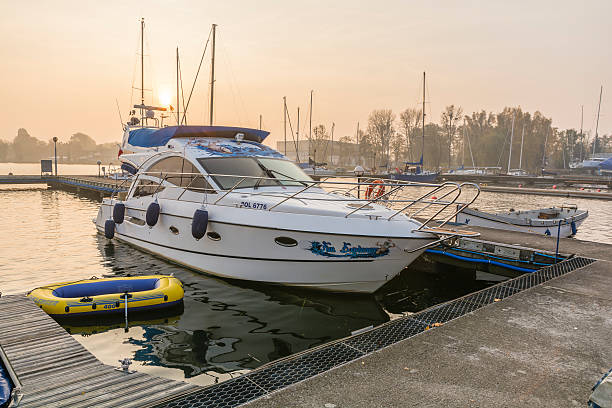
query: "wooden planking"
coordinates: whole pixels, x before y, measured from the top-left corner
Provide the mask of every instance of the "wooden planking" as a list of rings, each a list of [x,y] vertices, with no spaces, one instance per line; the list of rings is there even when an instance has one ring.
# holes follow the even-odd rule
[[[23,397],[19,407],[89,407],[93,405],[102,407],[127,406],[141,406],[165,398],[179,395],[201,387],[183,382],[157,377],[142,373],[126,374],[102,363],[43,311],[24,295],[8,295],[0,298],[0,342],[22,384]]]

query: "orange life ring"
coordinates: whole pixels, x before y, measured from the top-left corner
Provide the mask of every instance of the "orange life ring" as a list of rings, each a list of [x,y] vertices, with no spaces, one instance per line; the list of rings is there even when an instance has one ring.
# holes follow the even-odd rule
[[[385,190],[384,182],[382,180],[378,179],[372,182],[372,184],[369,184],[366,190],[365,194],[365,198],[369,200],[378,198],[384,194]]]

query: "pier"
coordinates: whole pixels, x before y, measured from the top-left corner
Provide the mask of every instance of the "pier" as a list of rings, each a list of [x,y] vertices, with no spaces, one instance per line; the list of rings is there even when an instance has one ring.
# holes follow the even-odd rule
[[[136,372],[128,374],[102,363],[96,358],[32,301],[24,295],[0,296],[0,344],[20,384],[16,392],[19,408],[50,407],[141,407],[163,398],[181,395],[200,388],[194,385]]]
[[[612,285],[612,245],[561,238],[560,247],[566,253],[579,254],[561,262],[413,314],[409,314],[374,328],[367,328],[351,336],[273,362],[235,379],[177,398],[160,401],[155,407],[230,407],[244,405],[255,408],[279,407],[314,407],[431,406],[570,406],[586,404],[592,387],[609,369],[612,353],[609,336],[612,327],[606,313],[612,306],[609,290]],[[469,227],[482,233],[484,239],[510,244],[519,244],[543,251],[554,251],[557,240],[537,235]]]
[[[23,184],[45,184],[51,188],[59,188],[74,191],[98,194],[102,197],[109,196],[115,191],[119,192],[126,191],[129,187],[129,181],[122,184],[123,180],[114,180],[109,178],[83,175],[65,176],[43,176],[21,175],[13,175],[11,176],[0,176],[0,185]]]

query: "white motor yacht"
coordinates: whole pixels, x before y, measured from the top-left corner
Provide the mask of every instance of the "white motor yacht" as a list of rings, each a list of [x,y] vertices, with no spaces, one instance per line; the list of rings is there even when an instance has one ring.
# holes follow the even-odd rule
[[[268,132],[252,129],[212,126],[172,126],[160,128],[140,128],[128,130],[124,146],[131,146],[132,153],[123,153],[122,162],[134,164],[128,192],[103,200],[95,222],[99,232],[184,266],[220,277],[336,291],[372,293],[406,268],[429,246],[463,233],[440,228],[428,228],[406,213],[420,207],[410,215],[425,214],[420,210],[435,208],[431,220],[452,204],[452,216],[463,186],[453,183],[430,185],[425,194],[416,199],[399,199],[410,185],[396,181],[378,180],[372,184],[349,181],[314,181],[295,164],[280,153],[262,144]],[[440,197],[432,199],[434,193]]]

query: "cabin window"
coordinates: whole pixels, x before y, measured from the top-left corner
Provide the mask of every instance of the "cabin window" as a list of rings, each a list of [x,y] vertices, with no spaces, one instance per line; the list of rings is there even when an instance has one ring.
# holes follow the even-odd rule
[[[140,197],[152,195],[160,192],[164,190],[164,187],[159,185],[159,183],[151,180],[145,179],[140,179],[134,191],[133,197]]]
[[[291,185],[297,185],[304,186],[308,184],[306,183],[290,180],[301,180],[312,181],[312,179],[308,176],[292,162],[287,160],[247,157],[225,157],[221,158],[200,158],[198,161],[222,189],[228,190],[240,183],[236,188],[254,188],[266,186]]]
[[[191,191],[198,192],[204,192],[210,194],[216,194],[216,192],[196,167],[190,162],[181,157],[176,156],[172,156],[159,161],[149,168],[146,174],[164,179],[168,183],[181,187],[184,187]]]

